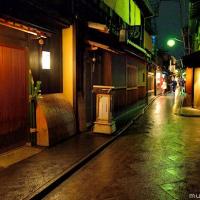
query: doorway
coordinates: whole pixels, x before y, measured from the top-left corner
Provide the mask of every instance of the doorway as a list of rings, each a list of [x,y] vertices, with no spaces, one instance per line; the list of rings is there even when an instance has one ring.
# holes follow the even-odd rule
[[[23,48],[17,48],[6,46],[0,46],[0,153],[14,147],[25,144],[27,136],[28,101],[28,82],[27,78],[28,73],[27,64],[27,51]]]

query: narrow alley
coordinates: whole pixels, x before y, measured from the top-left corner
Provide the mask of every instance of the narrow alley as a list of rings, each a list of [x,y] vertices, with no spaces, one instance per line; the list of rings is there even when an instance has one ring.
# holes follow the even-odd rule
[[[27,0],[1,0],[0,13],[0,200],[160,200],[183,200],[200,198],[200,62],[200,0]]]
[[[200,161],[200,137],[199,118],[185,117],[172,114],[174,96],[167,96],[162,96],[156,99],[145,114],[121,137],[63,183],[48,195],[45,199],[63,199],[73,200],[94,199],[103,200],[108,199],[119,200],[150,199],[148,200],[165,199],[186,199],[193,198],[193,195],[199,195],[200,187],[200,171],[199,167]]]

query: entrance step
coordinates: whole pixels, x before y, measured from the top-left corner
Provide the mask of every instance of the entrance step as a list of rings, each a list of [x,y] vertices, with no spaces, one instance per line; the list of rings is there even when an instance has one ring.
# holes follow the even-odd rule
[[[0,170],[8,167],[14,164],[30,157],[42,151],[44,148],[39,147],[23,146],[18,148],[10,150],[10,151],[0,154]]]

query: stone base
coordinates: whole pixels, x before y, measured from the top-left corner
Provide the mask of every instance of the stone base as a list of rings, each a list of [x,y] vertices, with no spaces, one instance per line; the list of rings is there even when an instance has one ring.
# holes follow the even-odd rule
[[[116,128],[115,121],[112,121],[111,123],[99,121],[95,121],[97,122],[94,122],[93,132],[96,133],[111,134],[116,131]]]

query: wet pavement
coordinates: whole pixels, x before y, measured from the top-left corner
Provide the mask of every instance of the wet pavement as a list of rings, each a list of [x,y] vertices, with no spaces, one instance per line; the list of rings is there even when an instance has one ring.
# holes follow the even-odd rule
[[[92,160],[45,197],[45,199],[70,200],[143,200],[188,199],[200,196],[200,119],[198,118],[180,116],[173,114],[172,110],[174,101],[173,96],[160,96],[152,105],[142,117],[121,137],[103,151]]]
[[[68,140],[53,147],[45,149],[43,151],[24,160],[23,159],[27,156],[28,150],[23,151],[18,154],[16,150],[13,150],[14,160],[8,156],[4,156],[5,160],[0,163],[0,199],[4,200],[33,199],[40,199],[47,193],[59,184],[63,180],[68,177],[111,143],[122,133],[124,129],[127,129],[127,125],[118,131],[114,135],[94,134],[90,132],[78,134],[69,139]],[[140,115],[142,114],[145,106],[142,101],[131,108],[131,115],[129,111],[127,114],[130,117],[123,115],[120,120],[125,122],[128,118],[136,119]],[[7,165],[3,165],[3,163],[8,163]],[[5,167],[1,168],[1,165]],[[17,161],[21,160],[20,162]]]
[[[30,199],[39,192],[48,187],[51,183],[55,181],[61,176],[71,170],[78,162],[107,141],[110,138],[103,135],[92,135],[89,133],[84,133],[76,136],[60,144],[45,150],[40,153],[22,161],[14,164],[5,169],[0,170],[0,200],[13,200]]]

